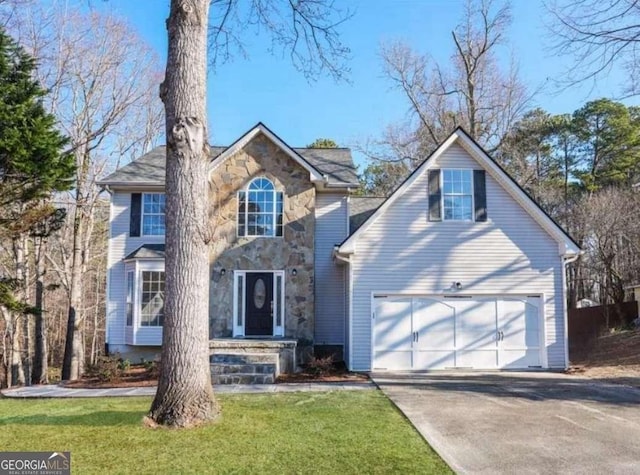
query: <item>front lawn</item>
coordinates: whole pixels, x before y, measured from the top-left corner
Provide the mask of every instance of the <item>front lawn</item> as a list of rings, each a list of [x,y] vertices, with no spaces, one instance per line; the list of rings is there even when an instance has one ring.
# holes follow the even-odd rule
[[[148,429],[141,422],[152,401],[148,398],[50,399],[15,400],[6,398],[0,400],[0,451],[71,451],[73,473],[308,473],[451,473],[448,468],[397,410],[379,391],[358,391],[218,396],[224,412],[222,418],[215,424],[191,430]]]

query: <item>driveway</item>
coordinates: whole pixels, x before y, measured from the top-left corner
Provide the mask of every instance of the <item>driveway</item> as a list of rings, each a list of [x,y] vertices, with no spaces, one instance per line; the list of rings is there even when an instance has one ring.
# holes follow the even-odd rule
[[[610,384],[553,373],[522,373],[500,372],[447,373],[434,372],[430,373],[372,373],[374,381],[408,418],[431,445],[457,473],[633,473],[640,474],[640,389]]]

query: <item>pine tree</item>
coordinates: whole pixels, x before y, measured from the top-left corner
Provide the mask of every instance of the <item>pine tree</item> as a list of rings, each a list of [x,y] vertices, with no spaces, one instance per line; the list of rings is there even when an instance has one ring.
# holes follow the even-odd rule
[[[0,220],[8,218],[3,212],[13,212],[15,207],[6,206],[13,203],[30,204],[47,197],[53,192],[67,190],[73,185],[74,163],[72,157],[60,152],[68,140],[55,128],[56,118],[45,111],[42,102],[46,92],[33,77],[36,62],[0,28],[0,204],[2,211]]]

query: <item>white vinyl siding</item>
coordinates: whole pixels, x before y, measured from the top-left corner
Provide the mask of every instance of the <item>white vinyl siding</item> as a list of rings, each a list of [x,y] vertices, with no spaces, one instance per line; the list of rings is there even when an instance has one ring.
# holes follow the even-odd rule
[[[487,173],[486,182],[488,220],[484,222],[429,222],[428,217],[427,170],[359,237],[351,264],[353,273],[351,339],[351,370],[370,370],[372,354],[372,295],[388,293],[424,295],[442,295],[449,292],[453,283],[460,281],[463,293],[477,295],[517,294],[543,296],[544,320],[548,366],[561,369],[565,364],[563,299],[562,276],[564,271],[558,243],[534,221],[528,213]],[[479,169],[478,165],[460,145],[454,144],[430,165],[434,168]]]
[[[343,345],[345,329],[345,274],[343,266],[334,261],[333,256],[334,246],[341,243],[347,236],[348,217],[347,198],[343,193],[317,193],[316,198],[315,273],[315,345]]]
[[[149,236],[129,237],[131,193],[114,191],[111,198],[111,218],[108,257],[108,267],[109,283],[107,309],[107,343],[115,345],[125,344],[126,304],[126,291],[127,293],[125,266],[122,261],[124,257],[135,250],[143,244],[164,243],[164,236]],[[157,345],[153,336],[148,339],[144,338],[136,343],[140,345],[148,344]],[[134,330],[129,327],[130,333]]]

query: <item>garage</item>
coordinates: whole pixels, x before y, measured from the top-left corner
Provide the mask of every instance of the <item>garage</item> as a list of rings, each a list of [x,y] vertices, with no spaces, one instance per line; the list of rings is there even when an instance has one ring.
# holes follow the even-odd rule
[[[460,296],[426,296],[380,295],[373,298],[373,370],[418,370],[459,368],[482,369],[518,369],[539,368],[543,366],[540,341],[544,341],[542,334],[540,296]]]

